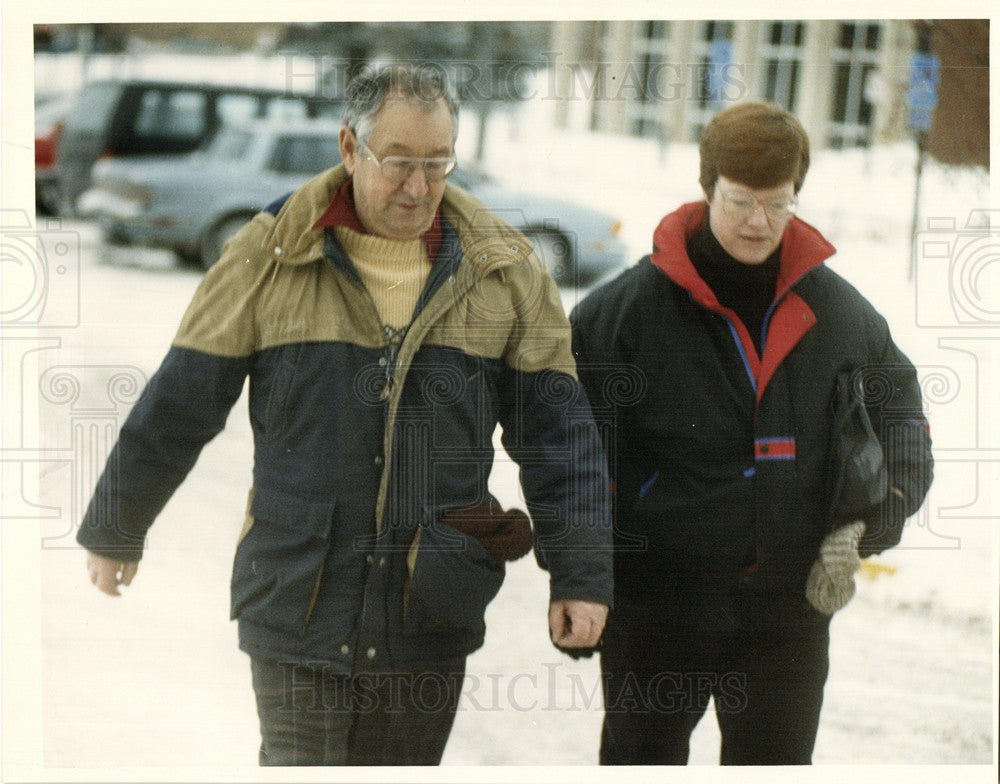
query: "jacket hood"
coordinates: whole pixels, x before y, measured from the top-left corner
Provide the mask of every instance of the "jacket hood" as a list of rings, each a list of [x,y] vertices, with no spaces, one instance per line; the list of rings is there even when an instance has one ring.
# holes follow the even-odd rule
[[[327,208],[335,193],[350,176],[344,165],[340,164],[317,175],[291,194],[280,209],[263,241],[264,249],[282,265],[300,265],[313,262],[323,254],[324,230],[313,227]],[[461,188],[449,183],[446,188],[441,207],[442,216],[452,224],[457,232],[465,255],[474,258],[484,273],[515,262],[531,253],[533,246],[523,235],[494,215],[483,203]]]
[[[704,303],[718,306],[715,296],[697,273],[687,253],[687,241],[701,229],[708,217],[707,202],[699,201],[685,204],[663,218],[655,230],[653,238],[654,251],[651,259],[654,265]],[[837,251],[834,246],[825,239],[818,230],[794,216],[789,223],[782,238],[779,276],[776,290],[779,296],[810,270],[822,264]]]

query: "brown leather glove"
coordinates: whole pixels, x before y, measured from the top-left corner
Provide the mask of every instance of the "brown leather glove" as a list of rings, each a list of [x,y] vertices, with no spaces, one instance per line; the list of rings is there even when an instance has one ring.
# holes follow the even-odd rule
[[[529,518],[526,513],[518,509],[504,511],[496,499],[490,501],[450,510],[442,516],[442,522],[478,540],[488,552],[501,562],[517,560],[531,551],[533,544],[533,536]]]

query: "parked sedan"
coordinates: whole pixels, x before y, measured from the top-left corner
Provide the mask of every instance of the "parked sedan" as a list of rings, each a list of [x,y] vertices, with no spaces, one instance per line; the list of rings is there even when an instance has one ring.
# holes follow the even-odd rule
[[[77,205],[78,212],[98,219],[109,242],[172,248],[183,258],[197,261],[207,268],[216,261],[225,242],[262,207],[300,185],[312,175],[339,162],[338,126],[325,121],[296,124],[263,121],[237,127],[225,127],[205,150],[182,157],[148,156],[100,161],[93,167],[93,187],[84,193]],[[602,275],[620,266],[625,256],[625,245],[618,237],[620,222],[610,215],[571,202],[508,190],[480,170],[460,166],[449,179],[477,196],[492,210],[531,239],[539,256],[560,285],[569,285]]]
[[[78,213],[98,220],[107,242],[173,249],[182,259],[196,262],[207,268],[217,261],[223,245],[237,230],[274,199],[298,187],[315,174],[340,162],[338,139],[339,125],[329,121],[297,122],[264,121],[223,128],[205,149],[183,156],[145,156],[97,161],[92,171],[92,187],[82,194],[77,204]]]
[[[621,266],[626,257],[626,246],[619,236],[622,221],[612,215],[570,201],[510,190],[482,171],[460,165],[451,176],[450,181],[471,192],[502,218],[526,235],[534,244],[536,253],[559,284],[566,286],[591,281]]]

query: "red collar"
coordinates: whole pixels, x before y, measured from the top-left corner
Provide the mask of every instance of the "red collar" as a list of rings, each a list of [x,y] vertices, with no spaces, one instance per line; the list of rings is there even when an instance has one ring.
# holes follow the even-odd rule
[[[790,289],[803,275],[821,264],[836,251],[814,227],[794,217],[783,234],[780,259],[781,267],[776,288],[775,306],[771,316],[763,357],[759,356],[746,328],[735,312],[721,306],[711,289],[698,275],[687,253],[686,242],[704,224],[708,214],[706,202],[697,202],[684,205],[663,219],[654,233],[654,251],[651,261],[677,284],[683,286],[699,304],[726,316],[735,329],[747,368],[753,380],[758,404],[777,369],[803,336],[816,322],[816,317],[808,304]]]
[[[653,263],[676,282],[688,290],[705,304],[717,306],[714,296],[696,272],[687,254],[686,243],[702,226],[709,216],[705,201],[683,204],[679,209],[663,218],[654,233]],[[811,269],[818,266],[835,253],[835,249],[812,225],[794,217],[783,234],[781,252],[781,268],[775,293],[779,296]]]
[[[357,214],[353,197],[352,179],[348,179],[335,193],[329,205],[312,227],[314,229],[339,227],[345,227],[363,234],[370,234],[362,224]],[[440,210],[435,215],[431,226],[423,236],[429,258],[434,261],[441,246],[443,237]]]

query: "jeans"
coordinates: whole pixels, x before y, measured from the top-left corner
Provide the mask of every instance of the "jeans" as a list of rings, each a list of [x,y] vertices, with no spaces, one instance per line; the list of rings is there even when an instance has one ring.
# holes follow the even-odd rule
[[[258,763],[263,766],[347,765],[439,765],[452,726],[464,677],[464,663],[399,673],[362,673],[350,676],[335,672],[325,663],[304,664],[252,658],[251,667],[262,737]]]

